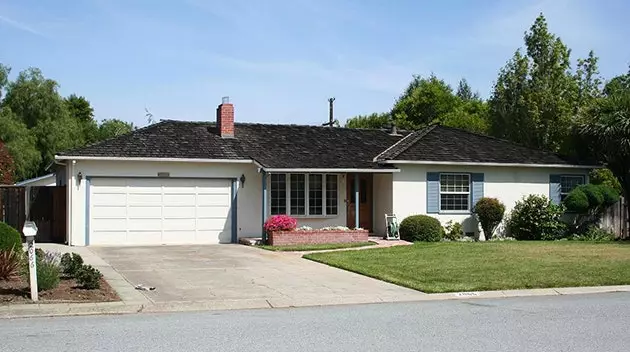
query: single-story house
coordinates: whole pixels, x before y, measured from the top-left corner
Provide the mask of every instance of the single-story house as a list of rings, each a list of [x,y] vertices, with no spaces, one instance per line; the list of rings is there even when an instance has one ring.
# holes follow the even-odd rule
[[[190,122],[167,120],[134,131],[129,134],[56,155],[57,171],[67,189],[68,243],[72,245],[132,245],[233,243],[242,237],[261,237],[264,220],[274,214],[288,214],[297,218],[300,226],[320,227],[333,226],[361,227],[377,234],[386,233],[384,214],[395,214],[400,221],[411,214],[430,214],[446,224],[449,220],[463,222],[465,232],[475,233],[478,227],[471,214],[471,207],[483,196],[499,198],[509,210],[526,194],[544,194],[557,202],[576,185],[586,182],[591,166],[570,162],[552,153],[526,148],[506,141],[436,124],[420,131],[396,133],[384,130],[312,126],[234,123],[234,106],[227,101],[217,107],[216,122]]]

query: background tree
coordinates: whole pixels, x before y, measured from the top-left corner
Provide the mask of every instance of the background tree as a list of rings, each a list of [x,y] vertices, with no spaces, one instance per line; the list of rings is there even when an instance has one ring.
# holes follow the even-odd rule
[[[574,124],[574,115],[582,108],[582,104],[590,103],[592,95],[597,95],[598,80],[597,75],[597,58],[591,53],[587,59],[580,61],[578,72],[574,75],[570,70],[570,51],[561,39],[550,33],[544,16],[540,14],[524,37],[525,43],[525,55],[518,49],[513,57],[500,72],[490,100],[490,119],[491,133],[498,137],[505,138],[530,147],[565,153],[571,151],[570,138]]]
[[[5,184],[9,185],[13,184],[14,176],[14,165],[13,160],[8,150],[2,140],[0,138],[0,185]]]
[[[118,119],[106,119],[100,124],[98,134],[99,136],[99,140],[104,140],[116,137],[124,134],[129,133],[135,129],[134,125]]]
[[[391,115],[388,113],[373,113],[369,115],[359,115],[348,119],[345,124],[345,127],[350,128],[359,128],[382,129],[387,128],[391,123]]]
[[[0,140],[4,140],[6,148],[12,157],[14,163],[15,181],[26,179],[36,176],[40,167],[41,161],[41,154],[37,148],[35,136],[29,131],[25,124],[16,117],[9,108],[0,108]]]
[[[585,138],[590,141],[598,159],[606,165],[620,181],[626,202],[626,210],[630,219],[630,208],[627,203],[630,198],[630,88],[623,82],[630,82],[630,73],[613,79],[605,88],[606,96],[588,110],[588,116],[582,123],[580,131]]]
[[[463,101],[481,100],[480,99],[479,94],[473,91],[471,87],[465,78],[463,78],[458,82],[458,87],[455,95]]]
[[[83,138],[86,144],[91,144],[98,141],[98,125],[94,118],[93,108],[91,106],[89,102],[85,97],[72,94],[63,100],[69,113],[70,117],[78,121],[82,132]]]

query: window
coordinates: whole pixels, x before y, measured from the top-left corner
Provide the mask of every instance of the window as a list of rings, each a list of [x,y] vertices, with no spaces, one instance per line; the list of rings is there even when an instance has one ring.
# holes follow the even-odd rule
[[[337,191],[338,193],[337,175],[326,175],[326,215],[337,215],[338,209],[338,198]]]
[[[338,214],[338,176],[327,174],[271,174],[271,185],[270,189],[271,205],[271,215],[285,214],[299,216],[329,216]]]
[[[319,174],[310,174],[309,177],[309,215],[323,215],[323,175]]]
[[[305,207],[306,197],[305,184],[306,186],[305,178],[305,174],[291,174],[290,177],[290,207],[292,215],[305,215]]]
[[[561,201],[563,201],[570,192],[577,186],[585,183],[585,179],[583,175],[564,175],[560,177],[560,193]]]
[[[286,195],[286,174],[271,174],[271,215],[286,214],[286,206],[287,202]]]
[[[470,174],[440,174],[440,211],[470,211]]]

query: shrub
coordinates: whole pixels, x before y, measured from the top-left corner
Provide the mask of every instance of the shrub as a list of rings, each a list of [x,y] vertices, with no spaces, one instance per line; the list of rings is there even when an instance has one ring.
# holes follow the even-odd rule
[[[609,186],[605,185],[599,185],[601,194],[602,194],[604,200],[602,206],[606,208],[611,206],[615,204],[619,201],[620,197],[616,190],[613,188]]]
[[[23,262],[21,254],[21,251],[12,249],[10,250],[0,250],[0,280],[9,280],[19,276],[20,272],[21,265]]]
[[[592,184],[587,184],[585,185],[581,185],[575,188],[577,189],[581,189],[583,193],[587,196],[590,208],[596,208],[602,205],[604,201],[604,197],[601,191],[599,186]]]
[[[474,205],[473,212],[477,217],[483,230],[486,241],[492,238],[494,232],[503,219],[505,211],[505,205],[495,198],[482,198]]]
[[[444,234],[444,230],[439,220],[429,216],[423,215],[413,215],[404,219],[400,224],[399,232],[400,232],[401,239],[414,242],[416,241],[437,242],[441,240]]]
[[[565,235],[566,225],[560,220],[564,212],[564,207],[560,205],[555,205],[546,197],[542,195],[530,195],[517,202],[513,210],[507,223],[508,232],[518,240],[553,240],[561,238]]]
[[[71,253],[64,253],[61,258],[61,265],[64,275],[74,278],[76,277],[77,273],[81,268],[83,264],[83,259],[79,254],[75,253],[69,254]]]
[[[445,227],[445,229],[444,238],[453,241],[457,241],[463,238],[464,237],[464,233],[462,224],[458,222],[448,221]]]
[[[99,270],[95,268],[90,265],[83,265],[78,271],[76,275],[76,280],[78,284],[82,287],[86,289],[96,289],[100,288],[100,279],[102,275]]]
[[[53,263],[45,261],[41,261],[37,260],[37,283],[39,291],[45,291],[50,290],[55,288],[59,285],[60,279],[60,267]]]
[[[0,250],[11,250],[13,249],[21,251],[22,246],[22,242],[20,233],[15,229],[4,222],[0,222]]]
[[[589,174],[589,179],[590,183],[597,185],[604,185],[609,187],[619,196],[622,192],[622,188],[621,184],[618,179],[614,176],[613,172],[609,169],[603,168],[605,169],[596,169],[592,170]]]
[[[614,233],[604,229],[602,229],[596,226],[590,226],[584,233],[578,234],[573,235],[570,239],[580,241],[613,241],[616,237]]]
[[[297,220],[291,216],[285,215],[273,215],[265,222],[264,227],[265,232],[269,233],[275,231],[291,231],[297,228]]]
[[[572,212],[579,213],[586,213],[589,209],[589,200],[587,196],[581,188],[576,188],[567,195],[563,202],[567,210]]]

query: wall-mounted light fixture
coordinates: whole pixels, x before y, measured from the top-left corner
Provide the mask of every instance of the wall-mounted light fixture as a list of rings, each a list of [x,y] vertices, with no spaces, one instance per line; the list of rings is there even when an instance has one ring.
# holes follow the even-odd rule
[[[245,175],[243,174],[242,174],[239,180],[240,180],[241,186],[241,187],[245,187],[244,186],[246,179]]]
[[[80,171],[77,175],[77,178],[80,183],[83,177],[82,171],[81,173]]]

